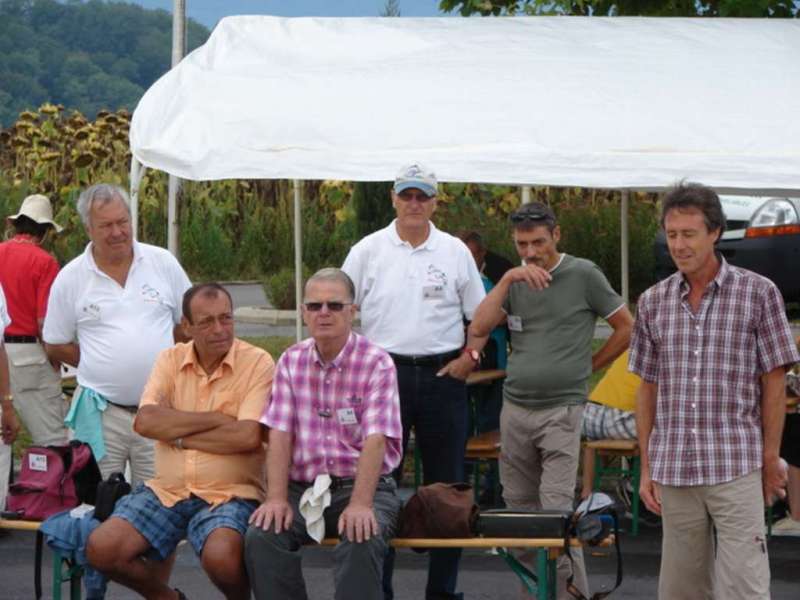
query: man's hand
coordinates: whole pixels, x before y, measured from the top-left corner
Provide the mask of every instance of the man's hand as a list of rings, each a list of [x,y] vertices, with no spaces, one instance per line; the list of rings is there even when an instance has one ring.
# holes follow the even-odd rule
[[[503,276],[509,283],[524,282],[531,288],[537,290],[541,290],[547,288],[552,278],[550,272],[534,264],[526,264],[526,265],[513,268],[506,272]]]
[[[649,469],[642,468],[640,479],[640,498],[648,509],[655,514],[661,515],[661,492],[658,484],[650,479]]]
[[[1,435],[3,443],[10,445],[14,442],[19,431],[20,427],[16,414],[12,406],[8,406],[4,408],[2,415],[2,421],[1,425],[2,429]]]
[[[287,530],[291,527],[293,520],[293,512],[287,500],[267,500],[258,507],[252,514],[248,523],[267,531],[274,522],[274,531],[277,535]]]
[[[762,484],[764,499],[767,506],[771,506],[777,499],[782,499],[786,497],[786,488],[788,481],[788,472],[781,464],[780,458],[778,456],[769,459],[765,457],[762,472]]]
[[[447,363],[444,367],[437,372],[437,377],[441,377],[448,375],[456,379],[465,380],[474,369],[477,363],[464,351],[460,356]]]
[[[371,536],[378,535],[379,531],[378,525],[372,507],[368,506],[356,505],[351,502],[341,514],[338,523],[338,529],[339,535],[345,534],[346,539],[351,542],[355,542],[360,543],[369,540]]]

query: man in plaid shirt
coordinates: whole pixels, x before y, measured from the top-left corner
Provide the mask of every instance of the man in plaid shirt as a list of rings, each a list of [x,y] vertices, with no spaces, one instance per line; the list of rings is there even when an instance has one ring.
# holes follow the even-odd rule
[[[387,352],[352,331],[355,289],[346,272],[331,268],[319,271],[307,281],[302,313],[312,337],[289,348],[279,359],[271,400],[260,421],[270,430],[267,460],[267,501],[254,511],[246,538],[246,564],[255,598],[301,600],[307,597],[301,569],[300,547],[327,534],[339,536],[340,541],[334,553],[336,599],[382,599],[383,563],[401,506],[391,472],[400,463],[402,436],[396,369]]]
[[[769,598],[770,577],[764,530],[764,505],[783,495],[787,477],[779,462],[779,449],[785,412],[785,370],[800,359],[793,342],[782,299],[775,285],[766,278],[728,264],[714,249],[724,230],[725,220],[717,193],[709,188],[695,184],[680,184],[663,199],[661,222],[678,272],[647,290],[640,298],[631,346],[629,369],[643,378],[637,400],[636,420],[642,459],[640,496],[650,510],[663,516],[663,545],[658,597],[669,600],[718,598],[752,600]]]

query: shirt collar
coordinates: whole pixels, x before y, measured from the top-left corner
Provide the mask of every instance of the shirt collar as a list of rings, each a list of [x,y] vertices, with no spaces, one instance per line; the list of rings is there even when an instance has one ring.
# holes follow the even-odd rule
[[[186,347],[184,356],[178,370],[182,370],[188,366],[192,366],[193,368],[202,370],[196,355],[194,341],[192,340],[185,344]],[[238,338],[234,338],[232,346],[221,362],[219,366],[227,365],[230,370],[234,370],[235,364],[236,350],[238,342]]]
[[[92,251],[93,242],[89,241],[84,251],[84,256],[88,263],[89,268],[99,273],[100,271],[94,259]],[[134,238],[132,245],[133,251],[133,258],[132,265],[141,262],[144,257],[142,252],[140,243]]]
[[[730,274],[732,273],[732,269],[722,254],[716,251],[716,255],[721,264],[716,275],[706,287],[707,289],[710,285],[714,285],[715,289],[721,288]],[[682,297],[688,294],[690,288],[689,283],[684,274],[677,272],[679,284],[678,287]]]
[[[352,353],[356,343],[356,335],[351,331],[347,341],[337,356],[329,363],[325,363],[319,353],[313,340],[311,345],[312,355],[316,363],[322,367],[330,366],[339,369],[342,367],[349,358]]]
[[[426,240],[418,246],[413,249],[415,250],[424,249],[435,250],[437,246],[439,235],[439,231],[435,226],[433,222],[429,220],[429,234]],[[388,227],[389,237],[394,244],[398,246],[408,244],[400,238],[397,232],[396,223],[397,219],[394,219]]]

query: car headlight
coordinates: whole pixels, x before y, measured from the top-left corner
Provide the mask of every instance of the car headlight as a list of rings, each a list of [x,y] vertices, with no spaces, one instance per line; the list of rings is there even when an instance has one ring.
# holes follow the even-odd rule
[[[765,237],[800,233],[800,219],[796,210],[792,203],[784,199],[772,199],[764,203],[753,215],[746,231],[745,237]]]

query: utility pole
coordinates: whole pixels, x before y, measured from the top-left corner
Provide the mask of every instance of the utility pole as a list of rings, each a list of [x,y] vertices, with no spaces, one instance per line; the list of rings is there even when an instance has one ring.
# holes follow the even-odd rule
[[[171,65],[174,69],[186,54],[186,0],[173,0],[172,58]],[[168,192],[168,241],[167,248],[177,258],[179,258],[179,228],[177,200],[180,187],[180,179],[173,175],[169,175]]]

